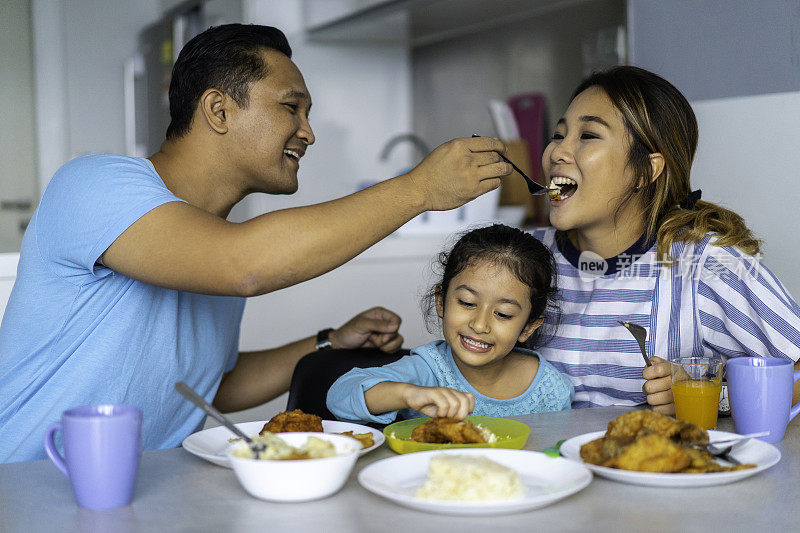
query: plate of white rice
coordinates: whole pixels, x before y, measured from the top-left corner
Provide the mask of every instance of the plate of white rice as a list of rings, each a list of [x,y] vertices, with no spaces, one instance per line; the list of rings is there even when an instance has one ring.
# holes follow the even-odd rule
[[[431,451],[400,455],[374,462],[360,471],[358,481],[365,489],[406,507],[432,512],[457,515],[492,515],[525,511],[545,506],[567,497],[583,489],[591,482],[592,472],[582,464],[532,451],[501,449],[458,449]]]

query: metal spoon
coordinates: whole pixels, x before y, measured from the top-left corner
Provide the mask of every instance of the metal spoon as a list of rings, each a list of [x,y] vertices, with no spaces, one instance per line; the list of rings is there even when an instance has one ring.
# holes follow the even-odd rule
[[[640,350],[647,366],[653,365],[650,361],[645,349],[645,342],[647,334],[646,329],[636,324],[626,321],[617,321],[629,330],[636,340],[640,348]]]
[[[214,418],[239,437],[246,441],[257,458],[259,453],[267,449],[265,444],[256,442],[246,435],[218,410],[208,403],[190,387],[183,382],[177,382],[175,385],[175,390],[198,407]]]

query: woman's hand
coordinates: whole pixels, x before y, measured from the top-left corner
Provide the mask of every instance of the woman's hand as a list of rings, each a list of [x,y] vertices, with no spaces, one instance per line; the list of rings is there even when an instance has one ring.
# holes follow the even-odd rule
[[[390,353],[397,351],[402,345],[404,339],[398,331],[401,322],[401,318],[393,312],[381,307],[375,307],[360,313],[339,328],[330,332],[331,348],[338,349],[377,348],[385,352]]]
[[[642,372],[642,376],[646,381],[642,388],[647,397],[647,403],[652,406],[653,410],[662,414],[674,416],[675,410],[671,388],[671,366],[669,362],[659,357],[651,357],[650,360],[653,366],[645,367]]]
[[[408,384],[402,394],[402,399],[407,406],[431,417],[445,417],[463,420],[474,408],[474,394],[467,393],[444,387],[426,387]]]

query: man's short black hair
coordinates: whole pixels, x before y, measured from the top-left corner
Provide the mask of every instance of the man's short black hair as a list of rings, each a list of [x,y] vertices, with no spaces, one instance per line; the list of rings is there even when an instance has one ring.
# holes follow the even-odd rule
[[[248,105],[251,84],[268,76],[269,67],[259,53],[265,49],[274,49],[291,58],[292,51],[283,32],[274,27],[250,24],[227,24],[209,28],[191,39],[182,49],[173,68],[169,90],[169,102],[171,121],[166,133],[167,139],[177,139],[189,131],[194,113],[202,94],[209,88],[216,88],[227,94],[242,108]]]

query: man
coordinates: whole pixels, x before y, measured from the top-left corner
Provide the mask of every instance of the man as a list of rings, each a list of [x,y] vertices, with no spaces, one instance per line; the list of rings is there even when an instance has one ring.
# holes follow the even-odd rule
[[[315,336],[264,352],[238,353],[239,326],[246,297],[271,292],[311,279],[344,263],[425,210],[450,210],[496,187],[512,169],[498,157],[506,148],[494,138],[459,139],[440,146],[411,172],[346,197],[321,204],[272,212],[237,225],[225,220],[232,206],[249,193],[290,194],[296,192],[299,162],[315,138],[308,120],[311,98],[282,32],[270,27],[237,24],[211,28],[188,42],[175,64],[169,93],[171,122],[164,145],[147,160],[109,155],[82,156],[66,164],[53,176],[23,239],[18,276],[0,331],[0,462],[43,459],[42,438],[45,428],[67,408],[94,403],[129,403],[143,408],[143,446],[148,449],[178,446],[183,438],[203,425],[204,415],[172,390],[175,381],[184,381],[224,412],[258,405],[286,391],[296,360],[315,349]],[[360,314],[329,335],[333,348],[378,347],[388,352],[400,347],[399,316],[378,307]]]

